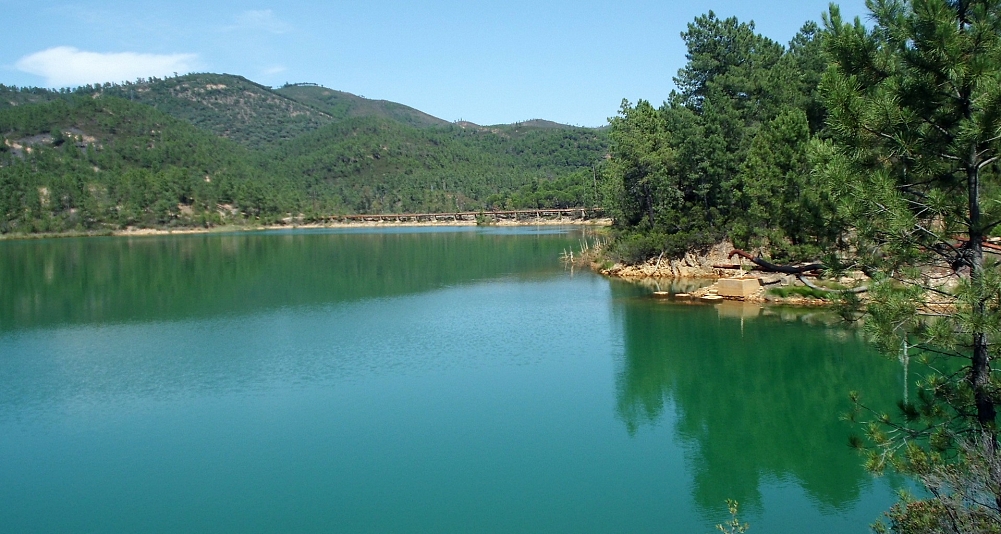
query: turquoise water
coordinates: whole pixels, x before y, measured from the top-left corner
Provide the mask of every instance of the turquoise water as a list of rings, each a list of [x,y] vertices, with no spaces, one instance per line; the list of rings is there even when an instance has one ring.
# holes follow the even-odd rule
[[[215,235],[0,242],[0,531],[9,532],[711,532],[726,516],[725,498],[737,499],[753,532],[863,532],[893,501],[891,481],[870,477],[846,443],[850,428],[839,420],[851,389],[888,406],[904,389],[899,364],[876,355],[850,330],[813,324],[812,315],[739,306],[694,306],[654,301],[641,288],[563,269],[557,255],[580,240],[575,230],[460,228],[382,231],[301,231]]]

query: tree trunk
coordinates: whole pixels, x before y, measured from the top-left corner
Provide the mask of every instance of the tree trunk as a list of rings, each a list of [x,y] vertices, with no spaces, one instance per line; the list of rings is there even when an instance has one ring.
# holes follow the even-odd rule
[[[650,224],[652,228],[656,226],[654,215],[653,202],[652,193],[650,188],[649,183],[644,183],[644,187],[645,201],[647,208],[649,219]]]
[[[973,316],[980,320],[987,310],[982,297],[980,297],[984,265],[983,242],[983,232],[979,202],[979,170],[976,164],[976,146],[972,150],[974,157],[967,169],[969,208],[970,221],[969,226],[969,253],[970,281],[977,295],[972,307]],[[989,431],[995,444],[997,435],[993,427],[996,417],[996,408],[988,392],[991,370],[991,366],[987,335],[983,330],[972,332],[973,350],[969,380],[973,389],[978,423],[985,431]]]

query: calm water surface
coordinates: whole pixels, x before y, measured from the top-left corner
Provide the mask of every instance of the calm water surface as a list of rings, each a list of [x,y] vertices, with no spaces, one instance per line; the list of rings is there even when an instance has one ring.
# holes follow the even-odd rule
[[[652,301],[641,288],[562,269],[557,255],[580,240],[570,229],[463,229],[297,232],[251,234],[0,242],[0,532],[709,532],[726,517],[725,498],[739,500],[753,532],[863,532],[893,500],[892,480],[870,478],[847,445],[847,391],[859,390],[876,404],[892,404],[905,387],[899,364],[877,356],[850,331],[811,324],[809,315],[734,305],[692,306]]]

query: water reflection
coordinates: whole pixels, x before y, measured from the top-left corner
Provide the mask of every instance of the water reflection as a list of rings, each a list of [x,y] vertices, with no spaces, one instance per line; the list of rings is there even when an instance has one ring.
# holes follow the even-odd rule
[[[133,238],[97,238],[9,242],[0,242],[0,331],[44,326],[178,319],[252,313],[263,310],[415,293],[457,284],[515,274],[525,276],[553,269],[558,253],[576,240],[564,229],[535,228],[443,229],[388,232],[322,231],[174,236]]]
[[[9,511],[0,522],[16,531],[152,531],[169,524],[173,530],[210,531],[217,525],[291,524],[299,531],[491,531],[707,532],[718,520],[724,498],[739,498],[757,532],[791,532],[809,523],[819,532],[859,532],[891,502],[885,483],[865,491],[869,479],[845,444],[844,427],[836,421],[848,389],[892,383],[893,363],[872,357],[850,331],[812,327],[816,313],[737,305],[682,305],[639,296],[649,289],[564,273],[556,257],[576,236],[531,234],[515,239],[497,230],[441,233],[305,233],[0,243],[0,451],[0,470],[10,481],[0,491]]]
[[[729,497],[753,508],[762,504],[761,488],[766,480],[794,480],[822,505],[836,509],[848,508],[871,482],[871,476],[861,466],[860,457],[846,445],[850,426],[838,419],[849,408],[847,392],[860,389],[877,406],[892,406],[902,381],[895,363],[874,353],[854,332],[831,327],[818,336],[818,327],[805,324],[816,311],[764,310],[760,305],[728,302],[716,306],[667,303],[644,297],[642,289],[620,284],[613,287],[623,330],[624,354],[617,380],[617,410],[629,433],[636,435],[647,425],[658,426],[663,419],[673,420],[675,435],[685,445],[687,460],[694,474],[694,499],[705,510],[714,510]]]
[[[661,291],[668,292],[672,294],[685,293],[690,293],[702,287],[708,286],[713,284],[716,281],[712,279],[671,279],[643,278],[629,282],[636,287],[645,289],[649,291]]]

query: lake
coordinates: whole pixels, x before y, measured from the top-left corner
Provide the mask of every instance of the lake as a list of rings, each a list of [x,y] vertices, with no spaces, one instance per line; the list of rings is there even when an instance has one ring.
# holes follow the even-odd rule
[[[711,532],[728,517],[725,499],[736,499],[752,533],[864,532],[894,500],[895,479],[871,478],[847,443],[851,427],[839,417],[849,409],[848,392],[856,389],[875,406],[891,406],[905,391],[901,364],[878,355],[852,330],[818,321],[816,311],[727,304],[693,305],[653,300],[645,288],[563,268],[558,255],[581,242],[580,230],[561,228],[463,228],[312,230],[199,235],[0,241],[0,529],[4,532]]]

